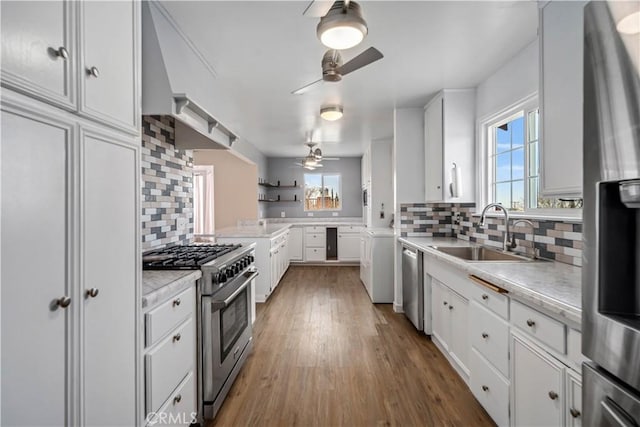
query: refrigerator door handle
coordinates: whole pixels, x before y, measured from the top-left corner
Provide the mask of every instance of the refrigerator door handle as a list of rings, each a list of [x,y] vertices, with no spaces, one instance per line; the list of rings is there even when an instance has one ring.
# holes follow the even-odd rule
[[[608,397],[604,398],[606,399],[600,402],[601,407],[603,416],[607,423],[606,424],[607,426],[632,427],[638,427],[638,424],[618,405],[614,401]]]

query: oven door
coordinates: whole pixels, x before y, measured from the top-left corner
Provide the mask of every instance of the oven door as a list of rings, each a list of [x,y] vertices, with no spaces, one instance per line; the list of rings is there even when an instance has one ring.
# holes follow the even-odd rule
[[[228,378],[232,384],[234,378],[230,378],[239,361],[243,361],[246,357],[245,351],[251,340],[252,330],[250,317],[251,313],[251,282],[259,273],[252,271],[247,271],[212,296],[202,296],[202,382],[203,404],[205,411],[205,417],[213,417],[225,396],[219,396],[224,387],[227,391],[231,384],[226,384]],[[213,413],[210,411],[213,404]]]

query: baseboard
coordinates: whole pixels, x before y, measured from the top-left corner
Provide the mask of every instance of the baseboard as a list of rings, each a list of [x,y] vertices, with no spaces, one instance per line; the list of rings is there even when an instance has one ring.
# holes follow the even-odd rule
[[[399,305],[395,303],[393,303],[393,308],[394,312],[399,313],[404,313],[404,311],[402,305]]]

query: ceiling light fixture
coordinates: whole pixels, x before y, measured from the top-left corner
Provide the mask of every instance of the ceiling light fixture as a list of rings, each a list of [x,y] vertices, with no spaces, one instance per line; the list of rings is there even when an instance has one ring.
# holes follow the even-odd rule
[[[320,116],[324,119],[330,121],[335,121],[340,119],[343,115],[343,107],[339,105],[334,105],[330,106],[326,106],[321,108],[320,112]]]
[[[327,14],[321,18],[317,28],[317,36],[324,45],[330,48],[339,50],[346,49],[356,46],[366,37],[368,30],[366,22],[363,18],[360,5],[353,1],[336,1]]]
[[[640,11],[630,14],[619,21],[617,25],[617,29],[620,33],[632,35],[640,33]]]

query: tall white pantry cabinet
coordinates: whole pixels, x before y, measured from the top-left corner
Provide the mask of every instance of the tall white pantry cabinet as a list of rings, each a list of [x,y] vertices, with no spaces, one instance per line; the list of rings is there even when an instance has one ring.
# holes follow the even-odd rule
[[[140,3],[135,1],[107,2],[85,2],[69,1],[33,2],[2,1],[0,5],[2,46],[1,77],[0,208],[1,393],[0,420],[1,425],[139,425],[142,419],[141,402],[141,307],[140,216]]]

